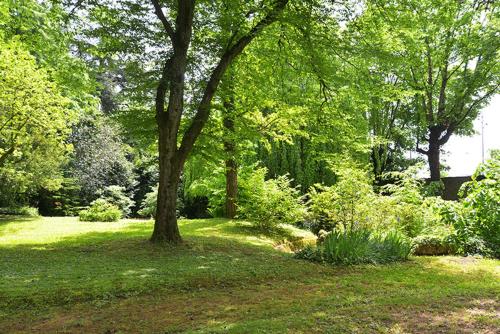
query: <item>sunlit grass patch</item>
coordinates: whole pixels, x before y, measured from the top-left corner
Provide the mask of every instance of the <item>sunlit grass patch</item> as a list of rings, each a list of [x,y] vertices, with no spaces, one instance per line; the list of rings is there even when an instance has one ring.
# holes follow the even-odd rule
[[[125,220],[114,223],[83,223],[74,218],[42,218],[36,220],[4,219],[0,224],[0,328],[7,332],[134,333],[171,332],[202,333],[285,333],[416,333],[459,332],[463,328],[480,333],[487,333],[498,326],[500,283],[499,261],[478,258],[444,257],[413,257],[407,262],[388,265],[361,265],[349,267],[326,266],[295,259],[290,255],[275,248],[285,240],[308,239],[311,233],[290,227],[268,233],[256,230],[248,223],[222,219],[182,220],[179,227],[186,242],[179,246],[158,246],[148,242],[153,221]]]

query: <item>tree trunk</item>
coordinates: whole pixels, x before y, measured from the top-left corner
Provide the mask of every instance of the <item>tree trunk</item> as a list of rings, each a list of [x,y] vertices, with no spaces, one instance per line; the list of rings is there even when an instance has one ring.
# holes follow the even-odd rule
[[[428,152],[428,161],[430,173],[430,180],[433,181],[438,181],[441,179],[440,172],[440,150],[439,146],[431,146],[430,144]]]
[[[236,215],[237,208],[236,204],[238,188],[237,173],[237,165],[235,159],[227,159],[226,162],[226,198],[225,213],[227,218],[234,218]]]
[[[427,151],[427,155],[430,173],[430,181],[440,181],[441,178],[440,173],[440,149],[439,138],[442,132],[437,129],[431,128],[429,138],[429,147]]]
[[[158,125],[159,135],[159,184],[157,200],[157,206],[154,229],[151,238],[151,242],[160,242],[179,243],[182,241],[177,223],[176,207],[177,197],[177,191],[180,175],[180,171],[179,162],[175,155],[176,151],[176,147],[171,145],[166,139],[169,129],[165,117],[159,117]]]
[[[237,208],[236,204],[238,188],[237,172],[236,149],[234,134],[235,130],[233,117],[234,105],[233,96],[231,95],[228,102],[224,103],[225,109],[225,116],[223,121],[224,129],[226,133],[226,137],[224,141],[224,147],[226,158],[225,164],[226,168],[226,193],[225,214],[226,218],[234,218],[236,215]]]

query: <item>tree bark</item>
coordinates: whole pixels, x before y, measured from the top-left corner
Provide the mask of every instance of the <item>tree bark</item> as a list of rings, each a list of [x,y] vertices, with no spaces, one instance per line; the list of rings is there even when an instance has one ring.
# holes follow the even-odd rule
[[[440,151],[439,146],[435,146],[437,147],[429,147],[428,154],[427,154],[430,173],[430,180],[433,181],[438,181],[441,179],[440,170]]]
[[[440,172],[440,152],[441,146],[439,140],[442,132],[436,127],[430,127],[429,143],[429,147],[426,154],[427,155],[430,173],[430,181],[440,181],[441,177]]]
[[[237,162],[235,157],[236,153],[236,148],[234,138],[234,121],[232,118],[231,112],[233,107],[232,103],[225,103],[226,111],[226,115],[223,121],[223,123],[227,136],[224,142],[224,148],[226,156],[225,166],[226,168],[226,193],[225,214],[226,218],[234,218],[236,215],[237,207],[236,203],[237,199],[238,187]]]
[[[178,227],[176,207],[177,197],[177,189],[184,160],[180,158],[177,149],[177,138],[184,105],[184,96],[185,76],[187,61],[187,55],[191,39],[194,10],[194,0],[179,1],[178,15],[176,19],[176,28],[174,32],[159,6],[158,2],[154,0],[155,12],[162,22],[171,40],[174,52],[172,56],[166,60],[156,92],[155,106],[158,131],[159,171],[159,182],[155,223],[153,233],[150,240],[154,242],[163,242],[178,243],[182,241]],[[167,89],[169,93],[167,110],[165,104]]]
[[[231,219],[235,217],[237,212],[237,202],[238,184],[237,165],[235,159],[230,159],[226,161],[226,202],[225,209],[226,217]]]
[[[167,139],[169,135],[169,130],[165,112],[164,114],[158,117],[159,143],[159,183],[155,223],[153,233],[150,240],[153,242],[159,242],[179,243],[182,241],[178,227],[177,220],[176,204],[177,200],[177,191],[180,175],[180,167],[179,162],[175,155],[176,146],[172,146]]]

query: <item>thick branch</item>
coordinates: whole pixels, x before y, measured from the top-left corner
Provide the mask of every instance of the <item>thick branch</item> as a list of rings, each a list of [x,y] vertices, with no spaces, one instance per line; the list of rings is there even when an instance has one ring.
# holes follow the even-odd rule
[[[486,93],[481,97],[477,99],[471,104],[467,110],[460,119],[455,122],[455,126],[459,126],[471,113],[474,109],[477,106],[486,99],[487,99],[497,92],[499,87],[500,87],[500,83],[499,85],[497,85],[492,89]]]
[[[428,153],[428,151],[423,149],[418,146],[417,145],[416,150],[417,152],[422,154],[427,155]]]
[[[164,14],[162,10],[161,6],[158,1],[159,0],[151,0],[152,3],[155,9],[155,13],[158,18],[159,18],[161,22],[171,41],[173,42],[175,33],[170,23]]]
[[[5,163],[8,157],[14,152],[15,148],[13,145],[12,147],[11,147],[1,155],[0,156],[0,167],[2,167]]]
[[[438,145],[441,146],[447,143],[447,142],[453,133],[455,129],[455,127],[453,126],[449,126],[446,130],[445,134],[441,137],[440,137],[438,141]]]
[[[438,116],[440,116],[445,113],[446,101],[446,91],[448,79],[448,62],[446,59],[443,70],[441,83],[439,96],[438,105]]]
[[[224,52],[218,64],[213,71],[205,89],[203,96],[198,106],[197,111],[189,127],[185,133],[178,151],[181,165],[186,159],[209,116],[211,102],[214,96],[218,86],[225,72],[231,63],[258,34],[267,26],[274,22],[287,4],[289,0],[277,0],[269,13],[250,30],[247,34],[243,36],[232,46]]]
[[[432,92],[434,84],[433,82],[433,78],[432,71],[433,67],[431,55],[430,46],[428,42],[428,38],[426,38],[427,52],[427,82],[426,93],[428,101],[426,102],[428,103],[427,118],[429,123],[432,123],[434,118],[433,115],[433,105]]]

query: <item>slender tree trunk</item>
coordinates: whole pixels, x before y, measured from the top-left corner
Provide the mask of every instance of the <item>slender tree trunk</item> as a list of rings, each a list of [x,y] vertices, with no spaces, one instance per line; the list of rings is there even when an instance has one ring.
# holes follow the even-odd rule
[[[225,213],[227,218],[233,218],[236,216],[237,208],[236,204],[237,198],[238,188],[238,184],[237,165],[235,159],[227,159],[226,162],[226,198]]]
[[[236,205],[238,189],[237,160],[236,162],[236,146],[234,136],[235,129],[233,116],[234,106],[234,98],[231,91],[231,95],[228,102],[224,103],[225,110],[225,114],[223,122],[225,133],[226,131],[226,137],[224,141],[224,147],[226,158],[225,164],[226,170],[226,193],[225,214],[226,218],[234,218],[236,215],[237,207]]]

